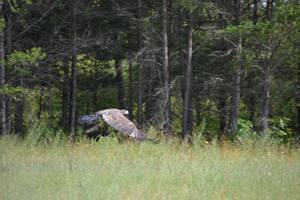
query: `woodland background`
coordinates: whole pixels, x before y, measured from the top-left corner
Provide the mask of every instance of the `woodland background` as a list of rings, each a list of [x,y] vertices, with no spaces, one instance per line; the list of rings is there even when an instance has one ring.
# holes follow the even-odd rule
[[[192,140],[203,136],[208,140],[215,138],[225,139],[257,138],[267,136],[284,143],[296,140],[300,135],[300,8],[298,0],[167,0],[158,1],[132,0],[123,1],[118,0],[0,0],[0,130],[1,135],[12,134],[24,137],[33,129],[38,130],[47,129],[49,134],[53,134],[60,130],[65,135],[73,138],[81,132],[76,124],[78,116],[111,107],[124,108],[130,112],[130,117],[142,128],[152,128],[161,133],[168,133]]]

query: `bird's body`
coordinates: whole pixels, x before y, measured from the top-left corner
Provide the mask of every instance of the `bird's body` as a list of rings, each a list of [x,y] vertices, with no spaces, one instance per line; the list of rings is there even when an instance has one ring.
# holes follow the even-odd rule
[[[115,129],[122,134],[136,140],[141,140],[139,141],[147,140],[151,141],[155,143],[159,142],[157,139],[147,138],[144,132],[138,129],[134,123],[128,119],[125,115],[129,114],[128,110],[123,110],[112,108],[111,109],[107,109],[99,111],[94,114],[81,116],[78,120],[80,124],[92,124],[102,119],[110,126]]]

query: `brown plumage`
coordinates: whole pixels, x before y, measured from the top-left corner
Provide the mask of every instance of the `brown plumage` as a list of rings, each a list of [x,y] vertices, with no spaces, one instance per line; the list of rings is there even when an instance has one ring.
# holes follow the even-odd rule
[[[93,121],[95,117],[97,118],[101,118],[110,126],[118,131],[124,135],[129,137],[133,139],[139,140],[141,141],[146,140],[150,141],[154,143],[158,143],[160,141],[157,139],[147,138],[144,132],[138,129],[135,124],[126,117],[124,115],[130,114],[127,110],[123,110],[112,108],[111,109],[107,109],[96,112],[97,113],[93,115]],[[88,117],[86,118],[90,120]]]

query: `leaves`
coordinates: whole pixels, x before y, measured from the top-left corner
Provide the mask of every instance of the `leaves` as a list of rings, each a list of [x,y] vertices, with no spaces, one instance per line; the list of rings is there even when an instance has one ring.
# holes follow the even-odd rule
[[[46,54],[42,52],[42,49],[40,48],[35,48],[35,47],[25,51],[15,51],[9,55],[7,65],[7,67],[11,68],[15,68],[16,72],[23,75],[28,75],[31,73],[28,71],[28,67],[33,66],[38,66],[39,62],[46,57]]]

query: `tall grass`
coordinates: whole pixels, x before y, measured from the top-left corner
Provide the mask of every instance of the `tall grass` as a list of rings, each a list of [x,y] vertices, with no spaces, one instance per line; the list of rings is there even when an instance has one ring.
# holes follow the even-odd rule
[[[214,145],[196,145],[192,146],[180,145],[175,142],[162,143],[157,145],[145,143],[136,143],[128,141],[119,144],[114,138],[105,138],[97,142],[81,141],[74,145],[59,143],[55,143],[39,145],[32,145],[13,137],[1,137],[0,142],[0,199],[75,199],[205,199],[300,199],[300,152],[296,149],[266,147],[266,148],[238,147],[226,144],[221,147]]]

